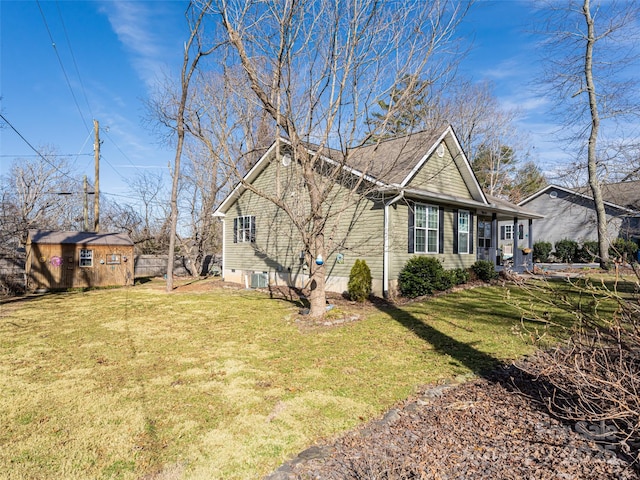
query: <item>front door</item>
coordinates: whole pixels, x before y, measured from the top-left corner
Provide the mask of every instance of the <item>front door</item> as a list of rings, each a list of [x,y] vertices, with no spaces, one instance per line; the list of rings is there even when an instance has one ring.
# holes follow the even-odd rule
[[[491,238],[491,227],[492,223],[490,218],[478,218],[478,228],[477,237],[478,241],[477,250],[477,258],[480,260],[491,260],[490,255],[490,250],[492,245]]]

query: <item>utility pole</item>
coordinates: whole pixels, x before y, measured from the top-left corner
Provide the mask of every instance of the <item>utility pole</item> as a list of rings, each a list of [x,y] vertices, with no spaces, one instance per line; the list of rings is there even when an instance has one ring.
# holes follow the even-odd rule
[[[94,146],[95,172],[94,195],[94,232],[99,233],[99,169],[100,149],[99,126],[99,121],[94,119],[94,131],[95,135]],[[85,187],[85,193],[86,191],[86,185]],[[85,196],[86,199],[86,193]]]
[[[88,194],[87,177],[88,176],[84,175],[83,180],[83,231],[87,232],[89,230],[88,219]]]

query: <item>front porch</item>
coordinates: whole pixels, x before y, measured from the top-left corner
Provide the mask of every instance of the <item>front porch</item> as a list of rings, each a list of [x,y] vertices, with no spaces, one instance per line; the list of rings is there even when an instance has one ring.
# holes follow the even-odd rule
[[[541,217],[521,209],[515,209],[513,205],[499,199],[489,197],[492,202],[488,209],[478,212],[477,231],[477,259],[491,261],[495,266],[497,272],[507,268],[515,272],[520,273],[533,270],[533,247],[534,241],[533,220]],[[504,234],[500,233],[505,231],[510,232],[509,238],[503,238]]]

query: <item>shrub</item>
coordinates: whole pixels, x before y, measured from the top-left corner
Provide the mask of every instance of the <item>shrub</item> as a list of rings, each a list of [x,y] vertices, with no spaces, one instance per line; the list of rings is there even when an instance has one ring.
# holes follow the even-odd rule
[[[471,266],[472,270],[477,277],[479,279],[483,281],[488,282],[493,279],[498,277],[493,262],[486,260],[478,260]]]
[[[452,285],[458,285],[468,283],[470,279],[470,274],[469,270],[461,268],[458,268],[447,271],[450,276]]]
[[[372,279],[370,269],[364,260],[356,259],[356,260],[350,272],[348,284],[348,293],[350,298],[355,301],[363,302],[370,296],[372,289]]]
[[[610,246],[609,251],[609,255],[611,259],[621,258],[623,262],[627,262],[631,263],[637,261],[636,256],[637,250],[638,252],[638,247],[636,243],[630,240],[616,239],[614,243]]]
[[[557,285],[524,286],[532,300],[531,305],[545,303],[559,312],[569,312],[579,320],[569,327],[570,336],[559,344],[539,351],[520,364],[527,374],[518,379],[518,375],[511,376],[530,398],[549,409],[555,416],[574,422],[585,433],[592,433],[595,441],[608,449],[614,446],[628,458],[640,459],[640,396],[636,393],[640,381],[640,299],[638,294],[620,294],[616,289],[610,290],[604,281],[600,284],[587,282],[572,282],[568,290],[559,290]],[[531,310],[525,314],[541,323],[551,324],[548,310],[542,315]],[[541,338],[537,327],[524,331],[534,338]],[[636,281],[640,281],[640,269],[635,268]],[[608,308],[597,308],[606,304]],[[589,302],[584,301],[585,296],[589,298]]]
[[[564,239],[555,243],[555,255],[561,262],[572,263],[577,256],[578,248],[578,244],[576,241],[568,239]]]
[[[577,256],[576,260],[579,262],[583,262],[590,263],[595,262],[599,255],[599,246],[597,241],[585,241],[577,252]]]
[[[534,243],[533,248],[533,257],[534,261],[543,262],[549,262],[549,256],[551,252],[553,247],[551,243],[546,241],[539,241]]]
[[[451,287],[452,283],[451,275],[445,271],[441,263],[437,258],[424,256],[415,256],[408,260],[399,275],[399,285],[400,293],[406,297],[412,298],[433,293],[433,291],[444,290]]]

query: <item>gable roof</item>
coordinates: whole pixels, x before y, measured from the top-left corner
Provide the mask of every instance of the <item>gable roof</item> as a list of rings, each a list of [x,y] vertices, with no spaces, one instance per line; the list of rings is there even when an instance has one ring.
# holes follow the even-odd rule
[[[518,203],[519,206],[523,206],[542,195],[552,190],[559,190],[572,195],[591,201],[593,200],[589,187],[584,187],[575,190],[557,185],[551,184],[541,189]],[[614,192],[618,192],[615,187],[610,190],[607,188],[607,185],[603,185],[603,192],[604,204],[609,207],[623,211],[623,212],[632,214],[638,212],[638,208],[634,209],[610,201],[607,199],[615,196]],[[626,183],[637,183],[637,188],[640,188],[640,182],[623,182]],[[605,191],[612,193],[606,196],[605,195]],[[638,196],[640,202],[640,192],[636,192]]]
[[[621,182],[602,184],[601,189],[604,200],[613,204],[635,210],[640,211],[640,181],[627,181],[625,182]],[[589,186],[577,190],[587,195],[591,194]]]
[[[500,212],[506,214],[518,214],[523,218],[543,218],[507,201],[485,195],[463,151],[451,126],[447,127],[434,133],[425,131],[409,134],[369,145],[364,145],[348,150],[346,155],[337,150],[310,145],[306,145],[307,151],[312,154],[318,154],[321,160],[333,165],[339,165],[345,170],[357,176],[364,175],[365,179],[384,191],[395,192],[405,192],[418,198],[438,200],[485,209],[489,212]],[[407,188],[409,182],[424,165],[443,141],[451,153],[454,162],[472,196],[472,200],[462,199],[449,195]],[[244,182],[252,183],[266,167],[276,150],[277,140],[243,178]],[[247,188],[241,180],[214,212],[213,216],[223,216]],[[291,145],[286,139],[279,139],[286,145]]]
[[[134,244],[127,234],[121,233],[102,233],[104,234],[90,232],[68,231],[29,230],[29,242],[33,244],[65,244],[88,245],[121,246],[133,246]]]

